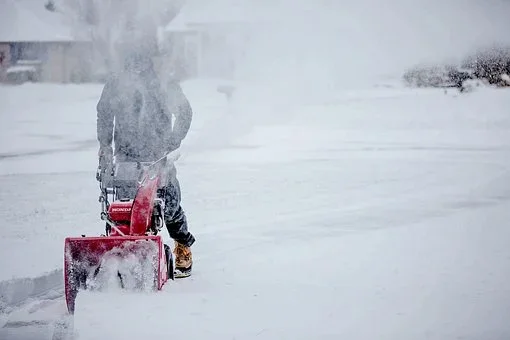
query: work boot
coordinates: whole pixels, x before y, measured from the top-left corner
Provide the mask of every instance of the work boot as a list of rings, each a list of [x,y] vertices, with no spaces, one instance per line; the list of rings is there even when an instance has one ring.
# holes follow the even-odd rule
[[[187,277],[191,275],[192,265],[192,253],[189,247],[187,247],[175,241],[174,253],[175,257],[175,272],[174,274],[176,278]]]

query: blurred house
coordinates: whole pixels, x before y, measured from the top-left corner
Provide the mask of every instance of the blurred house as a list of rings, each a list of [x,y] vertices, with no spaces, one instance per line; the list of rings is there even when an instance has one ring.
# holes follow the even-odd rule
[[[26,81],[55,82],[77,82],[86,81],[91,69],[90,42],[85,39],[80,39],[74,33],[70,24],[66,24],[63,17],[60,13],[46,9],[46,0],[0,0],[0,81],[20,83]]]
[[[178,15],[163,29],[160,35],[160,44],[165,57],[172,67],[172,72],[181,79],[200,77],[215,78],[224,78],[228,79],[234,76],[236,65],[246,52],[246,47],[250,40],[250,34],[256,26],[255,21],[257,17],[253,9],[244,2],[225,0],[212,0],[207,2],[191,0],[185,3]]]

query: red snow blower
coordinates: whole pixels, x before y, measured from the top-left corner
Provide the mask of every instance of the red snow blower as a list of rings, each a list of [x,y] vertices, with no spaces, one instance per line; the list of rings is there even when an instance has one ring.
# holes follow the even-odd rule
[[[105,234],[91,237],[69,237],[65,239],[64,256],[64,275],[66,303],[70,314],[74,314],[76,297],[80,290],[99,290],[113,283],[116,287],[139,290],[160,290],[168,279],[174,279],[174,262],[171,250],[158,234],[165,225],[163,189],[167,177],[167,163],[175,160],[177,156],[170,154],[155,162],[120,162],[113,164],[100,159],[96,177],[100,184],[101,219],[106,222]]]

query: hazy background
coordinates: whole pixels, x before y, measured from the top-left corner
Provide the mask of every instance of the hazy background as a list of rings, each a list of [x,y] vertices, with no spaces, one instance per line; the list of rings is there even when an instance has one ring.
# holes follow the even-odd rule
[[[271,25],[258,25],[254,39],[244,60],[239,65],[237,75],[253,79],[281,80],[287,82],[305,80],[315,83],[319,82],[346,85],[388,75],[399,75],[408,67],[418,63],[455,62],[478,48],[496,43],[510,43],[510,6],[508,1],[488,0],[393,0],[291,1],[281,0],[268,5],[267,16],[273,21]],[[264,6],[258,1],[246,1],[250,6],[259,7]]]
[[[233,54],[237,55],[234,77],[236,81],[248,81],[259,85],[258,92],[262,91],[265,97],[287,97],[291,101],[314,97],[321,100],[340,89],[361,87],[390,79],[400,80],[404,71],[417,64],[458,63],[464,58],[478,49],[493,45],[510,43],[510,2],[499,0],[325,0],[241,0],[235,1],[221,0],[211,1],[195,0],[184,3],[181,14],[193,13],[196,17],[213,18],[222,15],[250,23],[250,39],[239,43],[241,52],[235,48],[216,51],[218,60]]]
[[[389,75],[401,75],[406,68],[419,63],[456,62],[478,48],[498,43],[510,44],[510,1],[502,0],[280,0],[58,0],[61,4],[83,13],[87,8],[83,4],[89,2],[95,7],[95,26],[111,31],[110,50],[116,53],[121,53],[120,43],[127,43],[135,45],[148,44],[149,38],[157,35],[157,26],[163,27],[177,14],[176,21],[186,19],[214,22],[229,21],[247,23],[248,36],[236,42],[231,42],[228,48],[210,49],[216,60],[235,57],[235,78],[273,83],[284,82],[287,87],[294,82],[339,86],[347,85]]]

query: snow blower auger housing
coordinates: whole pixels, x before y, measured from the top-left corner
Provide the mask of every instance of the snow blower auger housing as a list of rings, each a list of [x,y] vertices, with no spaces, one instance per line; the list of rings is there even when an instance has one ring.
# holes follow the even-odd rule
[[[100,184],[101,219],[106,223],[104,235],[89,237],[69,237],[65,239],[64,252],[64,277],[66,302],[69,313],[74,314],[76,297],[80,289],[102,289],[105,280],[109,285],[113,277],[118,287],[139,290],[160,290],[169,279],[174,280],[174,261],[170,247],[164,243],[159,233],[165,225],[163,189],[167,176],[168,155],[155,162],[121,162],[114,164],[107,164],[100,158],[96,177]]]

